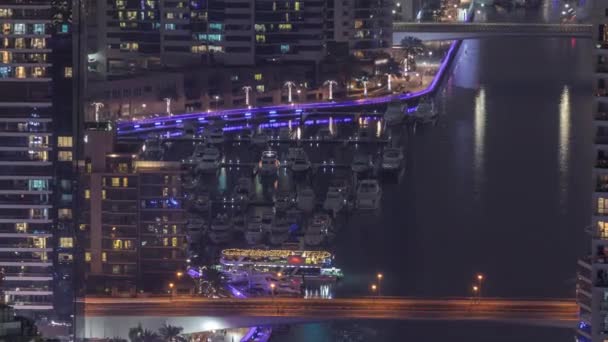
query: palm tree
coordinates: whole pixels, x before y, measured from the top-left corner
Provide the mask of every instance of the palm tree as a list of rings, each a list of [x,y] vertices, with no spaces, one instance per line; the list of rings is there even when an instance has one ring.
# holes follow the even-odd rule
[[[137,327],[130,328],[128,334],[129,340],[132,342],[141,342],[141,337],[143,333],[143,329],[141,323],[139,323]]]
[[[424,51],[424,46],[421,40],[413,37],[404,37],[401,42],[401,46],[405,49],[405,57],[403,61],[404,67],[404,74],[409,70],[414,70],[415,66],[415,57],[423,53]]]
[[[162,341],[160,337],[156,332],[146,329],[142,333],[140,342],[160,342]]]
[[[159,333],[163,341],[170,342],[186,342],[186,339],[180,335],[183,330],[183,328],[181,327],[169,325],[165,323],[164,323],[162,327],[159,329]]]

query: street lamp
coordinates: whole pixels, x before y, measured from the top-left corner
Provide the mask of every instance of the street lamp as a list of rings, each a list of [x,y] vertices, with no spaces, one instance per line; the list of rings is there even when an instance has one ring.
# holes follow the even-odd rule
[[[278,272],[277,275],[277,277],[280,277],[278,278],[282,277],[282,272]]]
[[[484,279],[484,275],[480,273],[476,275],[477,285],[477,286],[479,290],[479,297],[481,297],[482,283]]]
[[[250,92],[252,89],[252,87],[250,86],[243,86],[242,88],[245,92],[245,105],[248,106],[250,105]]]
[[[94,102],[90,104],[94,107],[94,114],[95,122],[99,122],[99,110],[104,107],[104,104],[100,102]]]
[[[164,98],[164,100],[166,103],[166,111],[167,115],[172,116],[171,109],[171,98],[167,97],[168,98]]]
[[[216,106],[215,110],[218,111],[219,105],[219,99],[220,99],[219,95],[215,95],[214,98]]]
[[[171,297],[175,296],[174,295],[174,285],[175,287],[174,283],[170,282],[168,286],[169,286]]]
[[[177,278],[179,279],[183,276],[183,272],[179,271],[176,273]]]
[[[381,296],[381,287],[383,276],[382,272],[377,274],[378,284],[378,295]]]
[[[372,294],[375,294],[377,290],[377,286],[376,284],[372,284],[371,286],[371,290]]]
[[[328,80],[323,83],[326,85],[328,85],[329,89],[328,98],[329,100],[333,100],[333,86],[338,84],[337,83],[337,82],[333,80]]]
[[[284,85],[285,86],[288,88],[288,102],[291,103],[292,101],[292,87],[294,87],[297,85],[294,82],[290,81],[286,81]]]

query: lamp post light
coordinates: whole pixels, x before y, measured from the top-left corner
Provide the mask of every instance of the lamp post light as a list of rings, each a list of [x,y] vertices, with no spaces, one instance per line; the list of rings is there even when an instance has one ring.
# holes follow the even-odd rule
[[[215,95],[214,97],[215,103],[216,107],[215,105],[215,110],[218,111],[219,107],[219,99],[220,99],[219,95]]]
[[[377,275],[378,283],[378,295],[381,296],[381,286],[383,278],[383,274],[382,273],[378,273]]]
[[[476,301],[478,297],[479,293],[479,287],[477,285],[473,285],[472,288],[473,297],[473,301]]]
[[[479,297],[481,298],[482,284],[482,283],[484,279],[484,275],[480,273],[476,275],[477,285],[479,293]]]
[[[168,285],[170,290],[170,294],[172,298],[174,295],[174,288],[175,286],[173,282],[170,282]]]
[[[377,291],[378,288],[376,284],[372,284],[370,288],[373,296],[374,295],[375,295]]]
[[[323,83],[326,85],[328,85],[329,89],[328,90],[328,98],[329,100],[333,100],[333,86],[338,84],[337,83],[337,82],[333,80],[328,80]]]
[[[250,105],[250,92],[252,89],[252,87],[250,86],[243,86],[242,88],[245,92],[245,105],[248,106]]]
[[[99,110],[104,107],[104,104],[100,102],[94,102],[90,104],[94,107],[94,114],[95,122],[99,122]]]
[[[292,88],[296,86],[296,84],[295,83],[291,81],[286,81],[284,85],[285,86],[288,88],[288,102],[291,103],[292,101]]]
[[[172,116],[171,109],[171,98],[167,97],[168,98],[164,98],[164,100],[166,103],[166,111],[167,115]]]

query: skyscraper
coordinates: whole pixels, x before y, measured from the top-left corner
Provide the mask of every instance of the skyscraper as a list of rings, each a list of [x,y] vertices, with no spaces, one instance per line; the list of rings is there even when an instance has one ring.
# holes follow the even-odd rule
[[[3,126],[0,132],[0,194],[2,201],[0,205],[0,236],[2,243],[0,250],[0,265],[5,275],[2,287],[7,303],[20,311],[34,312],[49,311],[53,309],[53,221],[56,215],[53,203],[53,183],[54,163],[52,157],[56,137],[53,133],[54,124],[51,87],[51,51],[49,42],[52,31],[51,22],[51,1],[27,2],[12,0],[0,5],[0,19],[2,43],[0,73],[0,120]]]
[[[71,280],[73,238],[71,234],[72,204],[73,104],[71,95],[73,74],[71,62],[72,46],[70,1],[52,0],[27,1],[9,0],[0,4],[0,106],[0,259],[0,269],[5,275],[1,286],[4,293],[4,300],[21,314],[32,316],[69,317],[72,303]],[[67,303],[58,311],[53,311],[56,302]],[[60,295],[53,295],[59,289]]]
[[[603,77],[608,73],[608,25],[605,20],[605,14],[608,10],[601,5],[599,1],[595,1],[593,11],[593,47],[594,97],[592,109],[593,113],[595,135],[594,144],[594,162],[592,175],[594,186],[592,198],[592,215],[591,224],[587,229],[591,236],[591,251],[589,256],[579,260],[576,297],[580,310],[576,337],[578,342],[597,341],[604,341],[608,328],[608,160],[608,105],[607,86]]]

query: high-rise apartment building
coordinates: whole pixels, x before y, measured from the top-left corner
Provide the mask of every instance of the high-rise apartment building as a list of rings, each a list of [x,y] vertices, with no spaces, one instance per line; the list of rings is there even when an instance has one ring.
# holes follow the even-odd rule
[[[73,229],[72,215],[74,106],[72,100],[73,79],[72,62],[71,1],[65,0],[9,0],[0,2],[0,151],[0,269],[5,275],[1,286],[5,302],[23,315],[57,317],[65,318],[70,316],[72,303]]]
[[[85,253],[87,293],[109,293],[162,292],[175,277],[176,270],[184,270],[187,257],[186,253],[185,214],[181,189],[181,162],[149,161],[139,159],[137,152],[128,146],[117,144],[111,127],[99,125],[85,132],[86,140],[84,151],[84,169],[81,175],[81,188],[84,201],[82,208],[82,231]]]
[[[371,58],[377,50],[389,48],[391,44],[392,2],[387,0],[256,0],[191,0],[147,0],[143,1],[125,0],[93,1],[87,0],[89,70],[102,78],[140,72],[144,70],[202,65],[251,66],[263,63],[319,63],[326,54],[328,45],[337,42],[347,43],[355,55],[362,58]]]
[[[589,256],[579,260],[577,288],[576,295],[580,310],[579,316],[580,320],[576,332],[576,340],[580,342],[598,341],[605,341],[608,334],[608,88],[606,82],[608,78],[608,15],[608,3],[595,1],[593,11],[593,61],[594,83],[593,114],[595,135],[594,140],[594,162],[592,175],[593,179],[592,212],[591,224],[587,229],[591,236],[591,251]]]
[[[54,146],[52,101],[51,92],[50,57],[51,51],[48,45],[51,32],[51,1],[42,1],[35,3],[25,3],[15,0],[0,5],[1,44],[0,57],[0,119],[2,127],[0,131],[0,228],[0,267],[5,275],[2,288],[6,303],[21,311],[51,311],[53,307],[53,273],[52,269],[53,251],[53,162],[51,155]]]

